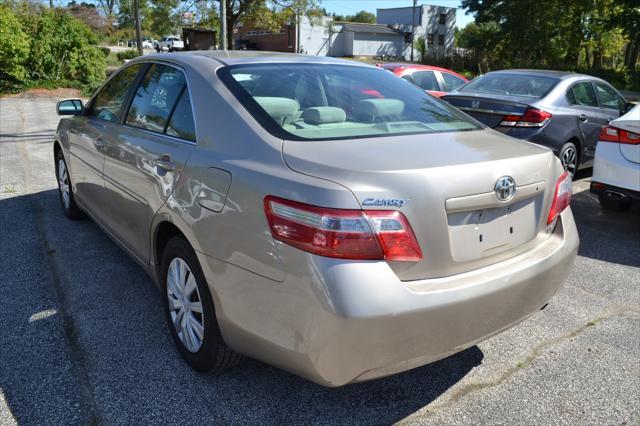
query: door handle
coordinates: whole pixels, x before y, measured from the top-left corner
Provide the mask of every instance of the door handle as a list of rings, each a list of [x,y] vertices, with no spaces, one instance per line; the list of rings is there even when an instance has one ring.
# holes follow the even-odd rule
[[[585,122],[589,119],[588,118],[586,115],[582,114],[577,118],[581,121]]]
[[[153,163],[154,166],[167,172],[171,172],[175,171],[176,167],[175,163],[172,162],[168,156],[164,156],[162,157],[154,160]]]

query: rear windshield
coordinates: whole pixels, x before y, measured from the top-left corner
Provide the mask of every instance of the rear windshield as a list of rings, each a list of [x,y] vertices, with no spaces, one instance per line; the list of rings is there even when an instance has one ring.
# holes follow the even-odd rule
[[[322,140],[385,136],[397,134],[415,134],[472,130],[481,129],[480,125],[456,109],[426,93],[408,82],[380,68],[343,65],[313,64],[255,64],[223,67],[219,72],[219,76],[248,111],[257,119],[260,124],[277,137],[292,140]]]
[[[465,86],[462,90],[466,91],[529,97],[534,98],[540,98],[544,96],[558,83],[558,79],[550,77],[515,74],[500,73],[498,74],[487,74],[477,78]]]

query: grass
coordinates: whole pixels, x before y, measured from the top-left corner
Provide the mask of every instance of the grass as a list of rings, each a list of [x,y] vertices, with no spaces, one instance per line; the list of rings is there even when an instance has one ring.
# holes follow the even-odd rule
[[[118,67],[122,65],[122,61],[118,60],[117,55],[117,53],[113,51],[112,50],[106,58],[106,62],[108,67]]]

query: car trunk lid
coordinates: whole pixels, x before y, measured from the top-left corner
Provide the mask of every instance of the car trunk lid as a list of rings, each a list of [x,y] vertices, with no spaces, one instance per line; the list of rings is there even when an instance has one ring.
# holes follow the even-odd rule
[[[512,128],[508,127],[499,127],[505,116],[510,115],[523,115],[526,110],[530,105],[531,99],[525,97],[502,95],[483,95],[467,92],[459,92],[455,95],[447,94],[441,98],[488,126],[504,133],[508,132]]]
[[[299,172],[339,183],[352,191],[364,209],[399,210],[406,216],[415,233],[423,253],[423,259],[417,262],[389,262],[400,279],[405,281],[447,276],[486,266],[516,255],[534,247],[546,235],[546,220],[555,181],[555,159],[548,149],[503,136],[491,130],[482,130],[332,141],[284,141],[283,157],[289,167]],[[505,176],[513,177],[517,190],[514,198],[504,202],[499,201],[494,190],[498,180]],[[406,202],[400,208],[397,199]]]

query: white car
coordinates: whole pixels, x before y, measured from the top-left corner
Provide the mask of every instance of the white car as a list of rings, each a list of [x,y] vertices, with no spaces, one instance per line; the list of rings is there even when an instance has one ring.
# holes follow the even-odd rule
[[[143,48],[146,49],[153,49],[155,44],[155,41],[151,39],[145,39],[147,40],[143,40],[142,45]]]
[[[636,106],[624,115],[613,121],[601,130],[596,150],[595,161],[591,186],[591,192],[598,194],[602,208],[616,210],[628,210],[633,203],[640,201],[640,104]]]
[[[161,39],[157,46],[157,51],[162,51],[166,50],[170,52],[184,50],[184,44],[182,40],[177,36],[166,36]]]

